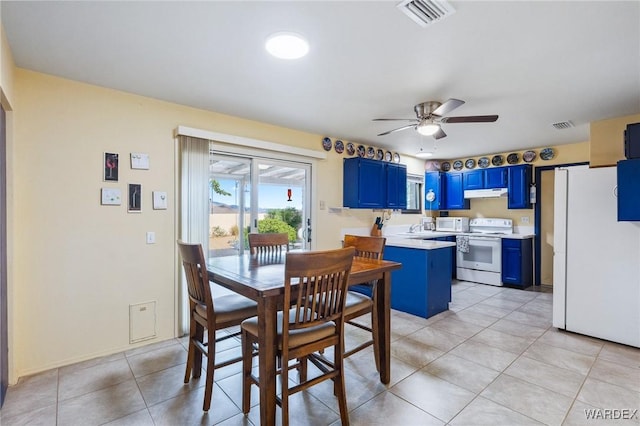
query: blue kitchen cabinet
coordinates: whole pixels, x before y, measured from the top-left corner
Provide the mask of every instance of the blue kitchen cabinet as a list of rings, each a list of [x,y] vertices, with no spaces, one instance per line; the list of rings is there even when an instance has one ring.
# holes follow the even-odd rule
[[[618,214],[618,221],[640,221],[640,159],[621,160],[617,164],[617,192]]]
[[[441,312],[448,310],[448,305],[451,299],[451,251],[449,247],[431,250],[415,249],[402,247],[386,246],[383,259],[402,263],[402,269],[392,271],[391,302],[391,308],[422,317],[428,318]]]
[[[505,167],[497,167],[493,168],[489,168],[484,170],[485,174],[484,181],[484,189],[503,188],[507,188],[508,184],[508,169]]]
[[[441,210],[445,209],[444,197],[445,193],[444,187],[445,181],[444,177],[445,173],[436,171],[425,172],[425,210]],[[434,199],[430,200],[431,194],[433,198]]]
[[[386,207],[393,209],[406,209],[407,203],[407,190],[406,186],[407,178],[407,172],[406,165],[391,163],[387,163],[385,164],[387,176],[387,192],[386,190],[387,198]]]
[[[387,163],[381,161],[362,158],[350,158],[343,161],[343,206],[351,208],[365,208],[378,209],[383,208],[402,209],[406,208],[406,166],[401,164]]]
[[[533,284],[533,254],[532,256],[533,239],[514,239],[502,238],[502,283],[506,285],[511,285],[524,288]]]
[[[444,187],[445,191],[445,202],[444,208],[448,210],[461,209],[470,209],[470,201],[464,198],[463,179],[464,172],[449,172],[445,174],[445,183]]]
[[[451,254],[452,262],[451,260],[452,268],[452,272],[451,270],[452,278],[456,278],[457,270],[456,271],[457,261],[457,253],[456,246],[455,246],[448,248],[451,250]],[[456,237],[454,236],[448,236],[444,237],[438,237],[434,239],[437,241],[443,241],[456,243]]]
[[[530,201],[529,192],[532,181],[532,165],[521,165],[517,166],[507,167],[508,173],[508,209],[528,209],[532,208]]]
[[[463,190],[468,190],[485,189],[485,170],[480,169],[478,170],[463,172]]]

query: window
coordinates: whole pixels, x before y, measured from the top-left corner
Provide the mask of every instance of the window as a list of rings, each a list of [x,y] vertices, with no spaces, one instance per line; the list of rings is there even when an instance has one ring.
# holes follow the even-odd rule
[[[407,208],[401,212],[403,213],[410,214],[422,214],[422,195],[423,177],[418,175],[407,175],[407,182],[406,186],[407,196]]]

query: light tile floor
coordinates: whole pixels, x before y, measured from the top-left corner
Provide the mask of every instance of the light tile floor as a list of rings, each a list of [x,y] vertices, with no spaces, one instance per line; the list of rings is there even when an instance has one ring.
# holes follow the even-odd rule
[[[450,310],[427,320],[396,311],[392,312],[392,382],[386,386],[379,382],[370,349],[346,360],[346,383],[351,425],[559,425],[640,424],[639,415],[635,414],[632,419],[604,420],[604,416],[624,418],[640,407],[640,350],[596,339],[556,330],[551,325],[552,293],[534,292],[454,281]],[[186,338],[152,344],[125,352],[60,368],[22,379],[9,389],[0,417],[1,425],[101,425],[259,425],[258,394],[252,391],[252,410],[247,418],[241,412],[240,364],[217,370],[211,411],[207,414],[202,412],[204,378],[183,385]],[[290,411],[293,425],[340,425],[337,403],[330,383],[325,382],[292,397]],[[238,352],[239,341],[232,339],[220,348],[220,357]],[[347,344],[367,338],[362,330],[348,326]],[[587,419],[585,410],[614,410],[593,412],[601,419]]]

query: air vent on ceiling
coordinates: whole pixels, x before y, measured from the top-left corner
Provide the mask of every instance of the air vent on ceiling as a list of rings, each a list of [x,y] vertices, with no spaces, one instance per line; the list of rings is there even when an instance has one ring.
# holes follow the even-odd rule
[[[432,24],[456,12],[452,5],[445,1],[435,0],[404,0],[396,6],[411,19],[422,27]]]
[[[569,128],[574,127],[573,123],[570,121],[563,121],[561,122],[554,123],[551,125],[555,128],[560,130]]]

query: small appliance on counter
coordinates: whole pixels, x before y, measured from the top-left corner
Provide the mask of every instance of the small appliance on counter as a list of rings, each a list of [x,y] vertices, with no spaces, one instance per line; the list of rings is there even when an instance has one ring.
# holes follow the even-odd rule
[[[435,230],[443,232],[469,232],[469,217],[437,217],[436,219]]]
[[[427,217],[423,217],[422,220],[422,230],[425,231],[433,231],[436,229],[433,217],[429,216]]]

